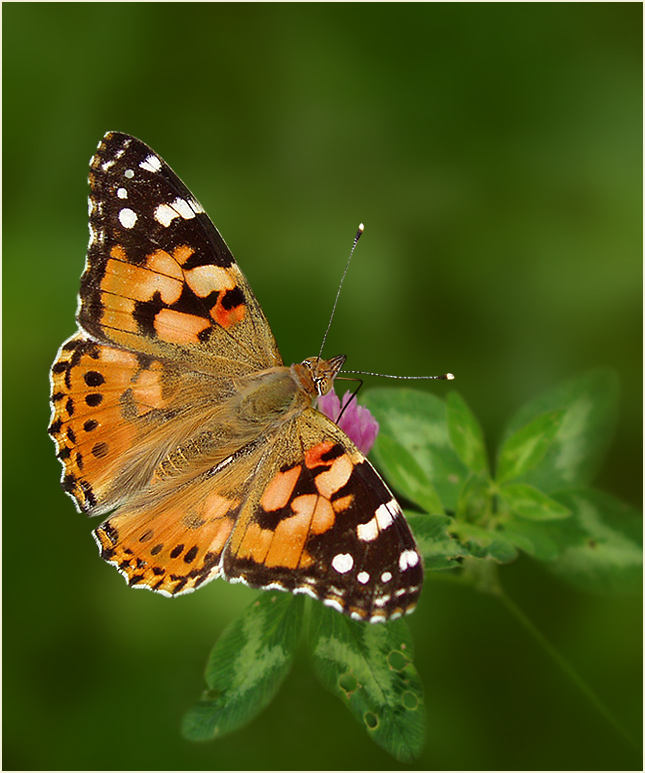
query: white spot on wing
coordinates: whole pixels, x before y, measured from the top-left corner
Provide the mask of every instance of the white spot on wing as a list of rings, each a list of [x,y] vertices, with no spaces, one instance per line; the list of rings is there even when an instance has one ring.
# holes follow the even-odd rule
[[[125,188],[121,187],[117,189],[117,194],[118,198],[122,199],[126,199],[128,196],[127,190]]]
[[[161,162],[159,158],[153,155],[149,155],[144,161],[139,164],[142,169],[155,173],[161,169]]]
[[[384,530],[389,527],[398,513],[398,505],[395,500],[390,500],[389,502],[381,505],[376,509],[375,517],[380,530]]]
[[[118,218],[120,222],[123,227],[129,229],[133,228],[137,221],[137,214],[133,210],[128,208],[123,208],[119,213]]]
[[[376,539],[378,535],[378,527],[376,519],[374,517],[366,523],[360,524],[357,527],[357,535],[359,540],[366,542],[370,542]]]
[[[311,587],[302,585],[304,586],[299,586],[293,589],[293,594],[305,594],[315,599],[318,599],[318,595]]]
[[[284,591],[287,589],[281,583],[277,582],[273,582],[261,587],[265,590],[275,590]],[[245,584],[247,584],[246,581]]]
[[[132,179],[134,176],[134,171],[131,169],[126,169],[124,173],[124,176],[129,179]]]
[[[155,209],[154,216],[155,220],[164,227],[168,227],[174,218],[175,219],[180,216],[169,204],[161,204]]]
[[[326,606],[328,606],[342,613],[344,609],[342,605],[336,599],[324,599],[322,603]]]
[[[364,584],[365,584],[369,581],[370,577],[370,576],[367,572],[363,571],[357,575],[357,579],[359,583]]]
[[[195,217],[195,212],[186,200],[180,198],[176,198],[171,205],[176,211],[183,219],[191,219]]]
[[[331,563],[332,567],[339,573],[344,574],[350,571],[354,564],[354,560],[350,554],[337,554],[333,559]]]
[[[381,580],[384,584],[388,582],[392,579],[392,575],[388,570],[381,575]]]
[[[405,571],[406,569],[411,568],[417,565],[419,561],[419,557],[418,553],[414,550],[404,550],[401,554],[399,558],[399,566],[401,571]]]
[[[380,532],[388,528],[399,514],[400,509],[396,500],[392,499],[389,502],[381,504],[377,509],[372,519],[366,523],[357,525],[357,535],[360,540],[368,542],[373,541],[377,538]]]

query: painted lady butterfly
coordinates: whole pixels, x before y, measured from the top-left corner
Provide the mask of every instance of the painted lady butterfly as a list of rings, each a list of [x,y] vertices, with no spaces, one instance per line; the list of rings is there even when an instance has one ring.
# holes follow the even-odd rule
[[[326,360],[313,357],[288,367],[284,366],[265,316],[224,241],[194,197],[173,172],[146,144],[124,133],[107,132],[91,161],[89,211],[90,242],[81,283],[77,333],[61,346],[51,372],[52,423],[49,429],[63,466],[62,485],[81,511],[93,516],[113,513],[93,532],[103,558],[118,568],[130,585],[172,596],[187,593],[217,577],[255,587],[305,593],[356,619],[374,622],[392,619],[415,608],[423,580],[422,561],[400,507],[374,468],[339,427],[312,406],[316,396],[328,393],[346,358],[342,355]]]

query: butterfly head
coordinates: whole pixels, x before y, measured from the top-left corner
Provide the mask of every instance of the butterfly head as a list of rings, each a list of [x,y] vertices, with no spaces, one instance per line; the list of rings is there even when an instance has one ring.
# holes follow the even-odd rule
[[[328,360],[324,360],[318,357],[311,357],[304,360],[302,364],[310,373],[311,378],[316,391],[319,396],[327,394],[332,388],[334,379],[341,369],[346,359],[346,355],[338,355]]]

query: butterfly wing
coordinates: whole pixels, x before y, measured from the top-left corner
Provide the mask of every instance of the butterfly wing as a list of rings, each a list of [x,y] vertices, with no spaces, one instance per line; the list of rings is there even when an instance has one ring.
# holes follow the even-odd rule
[[[400,506],[371,464],[338,427],[314,408],[306,410],[273,440],[270,459],[260,473],[263,480],[240,514],[223,556],[222,571],[228,581],[243,582],[253,587],[272,588],[307,594],[356,619],[375,622],[396,617],[413,609],[419,596],[423,579],[422,561]]]
[[[107,133],[91,161],[89,212],[90,240],[85,271],[82,276],[78,320],[80,327],[97,340],[133,351],[185,363],[189,369],[229,376],[248,373],[282,363],[266,318],[226,244],[198,202],[165,162],[143,142],[122,133]]]
[[[103,558],[117,567],[132,586],[149,588],[172,596],[188,592],[218,576],[255,587],[307,594],[358,620],[380,621],[394,618],[415,608],[423,580],[422,561],[400,507],[376,471],[338,427],[315,410],[309,409],[268,438],[264,437],[198,479],[161,486],[144,501],[121,509],[95,531]]]
[[[81,510],[93,514],[104,513],[130,498],[147,485],[157,464],[232,392],[232,379],[282,363],[265,316],[225,243],[190,192],[166,164],[144,143],[126,134],[107,133],[90,163],[90,241],[81,286],[78,319],[80,331],[62,345],[51,371],[52,418],[49,430],[63,465],[62,486]]]
[[[117,568],[131,587],[145,588],[170,596],[188,593],[222,574],[221,557],[243,507],[256,482],[256,475],[267,448],[265,439],[253,446],[241,449],[215,468],[195,477],[186,476],[162,481],[144,494],[134,498],[98,527],[94,533],[102,558]]]

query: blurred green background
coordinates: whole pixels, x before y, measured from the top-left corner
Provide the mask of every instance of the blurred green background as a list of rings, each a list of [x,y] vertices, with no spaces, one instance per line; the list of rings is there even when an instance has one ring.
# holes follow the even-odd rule
[[[106,129],[133,133],[162,155],[200,199],[234,252],[265,309],[287,363],[317,353],[356,225],[367,225],[348,276],[326,350],[348,354],[348,367],[400,374],[455,372],[456,386],[481,420],[492,448],[513,410],[553,384],[592,366],[612,366],[620,376],[623,402],[616,437],[598,485],[639,507],[642,493],[641,266],[641,4],[4,4],[4,769],[389,769],[399,764],[371,743],[338,702],[318,685],[303,654],[276,701],[247,728],[216,743],[195,746],[179,738],[180,717],[202,690],[202,670],[212,642],[255,594],[219,581],[178,601],[133,591],[98,558],[88,523],[58,488],[59,468],[48,434],[48,371],[60,342],[73,332],[77,290],[87,241],[86,208],[88,160]],[[643,762],[495,600],[429,578],[418,610],[410,620],[428,700],[429,733],[420,769],[638,769]],[[501,572],[512,597],[638,739],[641,728],[641,599],[597,598],[566,588],[525,557]],[[453,387],[441,382],[427,387],[440,397]]]

